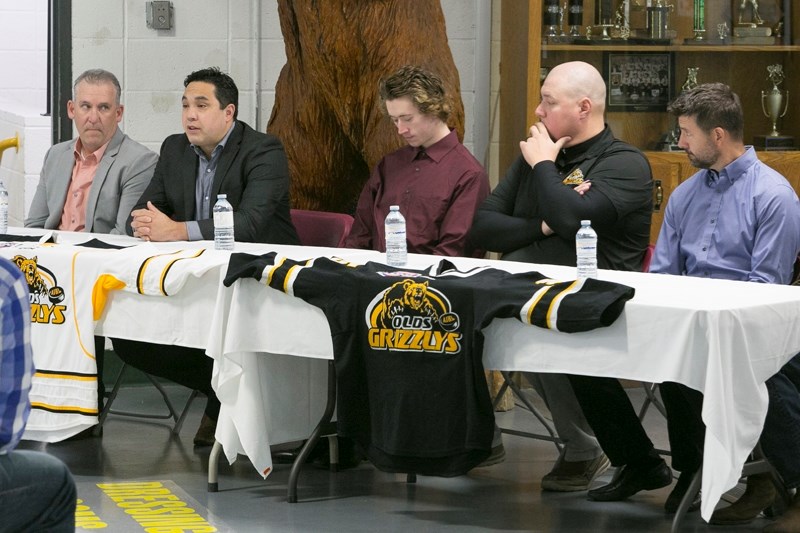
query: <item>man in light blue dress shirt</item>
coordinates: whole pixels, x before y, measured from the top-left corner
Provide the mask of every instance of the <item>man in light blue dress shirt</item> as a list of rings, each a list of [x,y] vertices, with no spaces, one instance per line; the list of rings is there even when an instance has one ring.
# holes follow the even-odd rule
[[[800,248],[800,203],[794,190],[783,176],[760,162],[753,147],[743,145],[743,112],[738,96],[722,83],[704,84],[681,94],[669,107],[677,117],[681,133],[679,144],[695,167],[701,169],[671,193],[649,272],[779,284],[790,284]],[[576,376],[572,381],[578,400],[603,449],[616,466],[623,466],[609,484],[588,492],[590,499],[602,501],[622,500],[640,491],[663,487],[662,463],[617,380]],[[800,355],[767,381],[770,403],[761,441],[765,453],[789,487],[800,487]],[[660,388],[667,411],[673,467],[682,474],[665,504],[666,511],[675,512],[694,474],[701,467],[705,429],[701,419],[702,393],[675,383],[663,383]],[[767,477],[752,476],[746,494],[733,505],[715,512],[710,522],[725,525],[750,522],[774,500],[775,492]],[[800,524],[800,504],[796,505],[779,520],[765,531],[797,531]]]

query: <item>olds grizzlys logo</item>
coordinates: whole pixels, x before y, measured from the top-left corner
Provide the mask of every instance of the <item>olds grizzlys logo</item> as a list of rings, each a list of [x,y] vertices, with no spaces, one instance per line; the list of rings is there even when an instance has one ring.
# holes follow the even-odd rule
[[[455,354],[460,352],[462,334],[457,331],[460,326],[459,316],[451,310],[451,305],[445,295],[429,286],[428,281],[422,282],[409,279],[397,282],[377,295],[367,307],[365,316],[369,330],[368,338],[371,348],[378,350],[403,351],[414,351]]]
[[[63,288],[58,285],[56,277],[52,271],[38,264],[38,257],[28,258],[18,254],[12,259],[24,275],[29,288],[31,308],[31,320],[35,323],[44,323],[61,324],[65,322],[66,305],[60,305],[65,296]]]

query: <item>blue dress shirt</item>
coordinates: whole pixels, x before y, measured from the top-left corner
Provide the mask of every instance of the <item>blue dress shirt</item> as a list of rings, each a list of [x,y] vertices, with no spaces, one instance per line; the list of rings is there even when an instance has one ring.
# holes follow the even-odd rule
[[[784,177],[761,162],[752,147],[747,147],[745,153],[718,172],[711,170],[701,170],[679,185],[669,199],[649,272],[782,284],[790,283],[794,264],[800,250],[800,204],[797,195]]]
[[[206,156],[202,149],[194,145],[191,146],[198,156],[198,165],[195,192],[196,216],[195,220],[185,222],[190,242],[203,239],[197,221],[212,218],[211,205],[217,201],[210,198],[212,187],[220,157],[235,125],[235,121],[233,121],[228,131],[213,151],[210,161]]]

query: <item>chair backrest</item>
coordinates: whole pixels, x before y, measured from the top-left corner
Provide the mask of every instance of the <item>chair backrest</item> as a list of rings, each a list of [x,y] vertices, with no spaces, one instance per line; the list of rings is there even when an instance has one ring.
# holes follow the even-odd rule
[[[347,214],[328,212],[291,209],[290,213],[292,222],[298,234],[301,244],[307,246],[336,247],[342,247],[345,239],[349,233],[353,223],[353,217]]]
[[[654,251],[654,244],[649,244],[645,252],[642,264],[642,272],[648,272]]]

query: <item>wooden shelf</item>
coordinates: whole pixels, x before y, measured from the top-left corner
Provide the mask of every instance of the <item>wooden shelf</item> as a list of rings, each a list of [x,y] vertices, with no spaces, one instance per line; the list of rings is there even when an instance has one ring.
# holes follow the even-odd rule
[[[763,53],[788,52],[800,52],[800,45],[772,45],[768,46],[700,44],[696,45],[609,45],[597,44],[585,45],[563,44],[544,44],[541,48],[543,52],[552,51],[583,53],[588,53],[605,51],[624,52],[659,52],[714,53],[748,52]]]
[[[760,45],[720,44],[712,39],[709,44],[684,44],[693,34],[693,3],[689,1],[671,2],[677,6],[670,14],[669,28],[678,36],[669,44],[624,44],[548,43],[543,34],[541,0],[502,2],[501,93],[500,105],[504,127],[500,134],[500,168],[507,168],[519,154],[519,140],[525,137],[528,127],[538,121],[536,110],[541,98],[540,91],[542,79],[548,69],[567,61],[585,60],[603,73],[605,53],[671,53],[674,64],[670,87],[672,97],[678,94],[690,68],[699,68],[698,83],[723,82],[729,84],[741,98],[745,116],[744,140],[747,145],[770,129],[770,121],[764,116],[761,106],[762,92],[771,88],[766,69],[770,64],[782,64],[786,77],[781,87],[793,93],[800,83],[800,2],[785,0],[762,3],[761,16],[772,24],[779,20],[779,15],[784,18],[784,36],[780,44]],[[676,186],[695,171],[685,154],[653,151],[666,133],[675,129],[675,119],[663,109],[645,111],[606,109],[606,120],[617,137],[632,143],[644,151],[650,161],[654,178],[659,181],[663,206]],[[759,152],[759,158],[787,177],[795,190],[800,191],[800,151]],[[732,28],[740,0],[705,0],[705,20],[708,37],[715,35],[718,24],[725,23]],[[800,109],[791,100],[785,117],[779,120],[778,128],[783,134],[792,135],[800,142]],[[594,20],[594,2],[584,1],[584,21],[586,25]],[[653,214],[652,241],[658,235],[664,207]],[[631,27],[637,29],[644,27],[640,9],[638,20],[631,20]],[[614,5],[618,7],[621,0],[614,0]]]

